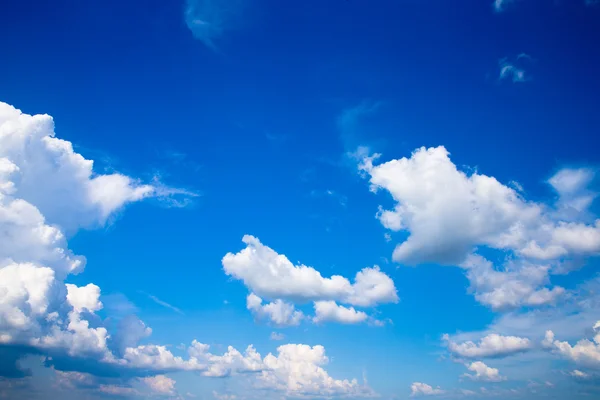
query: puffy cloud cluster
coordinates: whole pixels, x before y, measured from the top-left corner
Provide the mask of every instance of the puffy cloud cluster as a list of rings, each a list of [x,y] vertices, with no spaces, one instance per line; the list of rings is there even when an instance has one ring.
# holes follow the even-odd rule
[[[357,380],[338,380],[331,377],[322,367],[329,362],[323,346],[311,346],[299,344],[287,344],[277,348],[278,356],[270,354],[264,358],[265,369],[261,374],[259,380],[262,386],[284,392],[289,396],[298,397],[314,396],[323,397],[337,396],[352,397],[371,397],[376,394],[367,386],[359,384]]]
[[[312,322],[319,323],[330,321],[348,324],[352,324],[362,322],[368,320],[368,315],[364,312],[355,310],[354,307],[346,307],[338,305],[333,301],[319,301],[314,303],[315,315]]]
[[[152,196],[167,196],[184,192],[163,187],[156,182],[149,186],[121,174],[100,175],[93,172],[93,162],[74,152],[71,143],[55,137],[52,117],[45,115],[28,115],[4,103],[0,103],[0,342],[4,349],[11,348],[52,355],[45,360],[55,367],[57,386],[62,388],[85,387],[105,394],[125,396],[139,396],[145,393],[138,386],[144,386],[156,394],[175,395],[175,381],[162,374],[173,371],[195,371],[209,377],[219,377],[255,371],[263,386],[291,393],[316,393],[321,389],[328,394],[366,394],[370,391],[353,381],[334,380],[321,366],[327,362],[322,346],[289,345],[280,347],[278,356],[267,355],[264,359],[251,345],[242,353],[231,346],[223,355],[210,354],[208,345],[193,340],[186,357],[175,355],[165,346],[151,344],[139,345],[140,340],[150,335],[151,330],[133,314],[119,320],[117,332],[112,337],[98,313],[104,306],[100,299],[101,289],[92,283],[82,286],[65,283],[69,275],[83,272],[86,258],[74,255],[67,247],[67,238],[79,229],[101,226],[127,204]],[[385,298],[380,292],[388,290],[391,280],[375,268],[358,273],[354,286],[341,277],[333,280],[349,286],[343,294],[356,303],[378,301]],[[301,315],[277,301],[264,305],[257,296],[251,295],[249,306],[283,324],[300,319]],[[101,378],[88,374],[97,368],[112,372],[123,379]],[[74,371],[61,371],[55,360],[65,360]]]
[[[290,321],[295,323],[302,319],[301,314],[293,309],[293,305],[283,302],[315,302],[315,310],[321,314],[315,317],[318,321],[339,321],[341,317],[346,323],[363,321],[362,312],[358,312],[352,308],[340,308],[334,301],[361,307],[370,307],[383,303],[398,302],[398,297],[393,280],[376,266],[372,268],[364,268],[356,274],[353,284],[343,276],[335,275],[328,278],[322,276],[320,272],[309,266],[292,264],[287,257],[262,244],[257,238],[246,234],[242,240],[247,246],[236,254],[228,253],[222,258],[222,264],[226,274],[242,281],[249,290],[253,292],[248,298],[248,308],[260,315],[270,316],[272,322],[278,325],[290,325]],[[261,297],[275,300],[263,307]],[[351,318],[347,318],[351,314],[355,315]]]
[[[175,380],[164,375],[155,375],[157,376],[141,378],[142,381],[153,391],[157,393],[169,395],[173,394],[175,389]]]
[[[369,177],[372,192],[383,189],[390,193],[396,205],[390,211],[380,207],[377,217],[385,228],[395,231],[409,232],[407,239],[397,245],[393,253],[394,261],[408,265],[431,263],[462,266],[471,282],[471,288],[479,301],[496,309],[551,304],[564,293],[563,288],[549,288],[548,274],[565,266],[565,261],[600,254],[600,219],[588,224],[588,209],[596,195],[587,188],[594,177],[594,171],[590,169],[566,169],[559,172],[548,181],[558,196],[556,204],[548,205],[525,200],[520,192],[491,177],[477,173],[468,174],[458,169],[450,159],[448,151],[442,146],[434,148],[421,148],[414,151],[410,158],[396,159],[376,165],[379,154],[365,156],[365,151],[358,152],[360,160],[359,171]],[[481,246],[505,251],[508,260],[499,268],[475,253]]]
[[[446,393],[439,388],[434,388],[428,384],[417,382],[411,383],[411,397],[421,396],[438,395]]]
[[[53,119],[47,115],[27,115],[7,104],[0,103],[0,338],[4,344],[17,344],[47,349],[62,349],[72,356],[93,353],[106,360],[112,358],[106,347],[108,335],[104,327],[91,328],[89,320],[103,306],[99,300],[100,288],[92,284],[81,287],[63,283],[68,275],[81,272],[85,265],[85,257],[73,255],[67,246],[67,237],[79,229],[100,226],[125,205],[158,194],[158,188],[117,173],[102,175],[93,173],[93,163],[74,151],[71,143],[55,137]]]
[[[276,325],[281,327],[286,326],[298,326],[304,317],[303,313],[295,309],[294,305],[278,299],[273,302],[263,305],[261,298],[252,293],[247,296],[247,308],[252,311],[257,318],[262,319],[268,319]]]
[[[584,339],[580,340],[574,345],[570,345],[568,342],[556,340],[554,332],[550,330],[546,332],[545,337],[542,343],[543,346],[564,357],[576,363],[593,368],[600,368],[600,320],[593,326],[594,334],[593,340]]]
[[[532,349],[533,344],[529,339],[513,336],[504,336],[496,334],[490,334],[480,339],[478,343],[471,341],[467,341],[460,343],[452,341],[448,335],[444,335],[443,339],[445,341],[449,351],[453,354],[460,357],[469,358],[499,357],[524,352]]]
[[[478,381],[499,382],[507,379],[505,377],[501,376],[498,369],[489,367],[484,363],[480,361],[477,361],[470,364],[466,365],[467,369],[475,373],[473,374],[464,374],[463,376],[467,377],[473,380]]]

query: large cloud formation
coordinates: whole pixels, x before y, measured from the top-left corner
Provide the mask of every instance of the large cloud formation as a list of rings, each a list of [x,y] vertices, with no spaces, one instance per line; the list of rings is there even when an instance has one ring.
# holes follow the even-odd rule
[[[46,364],[54,369],[58,387],[93,390],[97,393],[131,396],[147,396],[149,392],[164,395],[176,395],[175,381],[163,373],[175,371],[195,371],[207,377],[219,377],[252,372],[265,388],[303,395],[371,395],[371,390],[355,381],[335,380],[321,367],[328,362],[323,347],[292,344],[279,347],[277,355],[268,354],[264,359],[251,345],[242,353],[231,347],[222,355],[210,353],[209,346],[194,340],[184,356],[173,354],[166,346],[139,343],[151,334],[151,329],[133,315],[120,320],[117,332],[111,334],[98,314],[103,308],[100,287],[92,283],[82,286],[65,283],[67,277],[84,271],[86,259],[68,250],[67,239],[79,230],[102,226],[127,204],[151,197],[159,197],[182,192],[164,187],[155,182],[147,184],[121,174],[98,174],[93,171],[93,163],[74,151],[71,143],[55,137],[53,119],[47,115],[27,115],[7,104],[0,102],[0,335],[1,375],[21,378],[27,371],[19,371],[17,361],[27,353],[44,355]],[[347,294],[349,298],[365,290],[370,298],[379,299],[378,286],[369,286],[373,277],[378,280],[378,271],[374,270],[361,277]],[[288,316],[282,304],[262,306],[259,301],[258,310],[285,320]],[[3,385],[16,391],[21,385]],[[298,314],[291,313],[291,318],[299,318]]]
[[[557,193],[557,201],[550,205],[526,200],[517,189],[503,184],[492,177],[477,173],[468,174],[459,170],[450,159],[448,151],[443,146],[432,148],[419,148],[408,158],[396,159],[376,165],[379,154],[370,156],[360,152],[359,171],[369,177],[372,191],[386,190],[392,197],[396,205],[390,211],[380,207],[377,217],[384,227],[393,231],[405,231],[410,235],[397,245],[393,253],[394,261],[407,265],[431,263],[460,266],[466,270],[472,290],[479,301],[495,309],[501,309],[552,304],[565,292],[561,287],[550,287],[548,277],[551,272],[568,272],[569,262],[600,254],[600,220],[591,221],[588,209],[596,195],[587,188],[594,177],[594,171],[587,168],[561,170],[547,182]],[[505,251],[508,261],[499,267],[474,252],[483,247]]]

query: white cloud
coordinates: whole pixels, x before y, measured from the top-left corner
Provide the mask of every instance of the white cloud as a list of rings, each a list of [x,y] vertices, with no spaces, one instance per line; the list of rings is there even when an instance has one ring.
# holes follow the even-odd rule
[[[73,254],[67,247],[67,235],[73,234],[79,229],[100,226],[127,204],[152,196],[160,195],[166,188],[143,184],[134,179],[117,173],[102,175],[93,172],[93,163],[74,151],[71,143],[55,137],[53,119],[47,115],[27,115],[7,104],[0,102],[0,276],[0,294],[0,336],[5,343],[66,350],[71,355],[95,354],[102,359],[110,359],[111,355],[106,346],[108,335],[104,327],[91,327],[88,318],[95,318],[94,313],[103,307],[99,300],[100,288],[92,284],[81,287],[63,283],[68,275],[82,272],[86,258]]]
[[[439,388],[434,388],[428,384],[417,382],[411,383],[411,397],[422,396],[439,395],[445,393],[444,391]]]
[[[598,329],[598,323],[594,327],[595,334],[594,334],[593,341],[586,339],[581,339],[573,346],[564,341],[555,340],[555,335],[553,331],[549,330],[546,333],[542,345],[565,358],[566,358],[578,364],[597,368],[600,367],[600,329]]]
[[[250,345],[242,354],[231,346],[222,356],[209,353],[209,346],[193,341],[186,358],[175,356],[164,346],[152,344],[138,345],[139,340],[150,335],[151,331],[138,317],[124,318],[118,326],[126,332],[118,332],[112,339],[97,312],[102,310],[99,287],[93,284],[78,286],[64,283],[67,275],[82,272],[86,259],[72,254],[67,245],[67,236],[83,228],[91,228],[103,225],[127,204],[152,196],[168,195],[175,192],[155,182],[149,186],[121,174],[100,175],[93,172],[93,162],[74,152],[71,143],[55,138],[52,118],[46,115],[29,116],[4,103],[0,103],[0,341],[3,346],[18,346],[33,347],[39,352],[71,360],[83,367],[97,365],[120,372],[127,368],[129,376],[170,371],[196,371],[206,376],[216,377],[255,371],[263,386],[274,382],[286,392],[317,392],[322,388],[325,393],[362,395],[370,392],[353,381],[335,380],[321,367],[325,360],[323,347],[319,346],[295,354],[283,346],[278,357],[269,354],[265,359]],[[358,274],[354,285],[339,277],[351,289],[343,295],[355,302],[370,302],[382,300],[380,290],[392,281],[376,269],[367,269]],[[97,388],[100,393],[124,396],[141,395],[138,390],[130,386],[101,383]],[[169,393],[173,391],[174,381],[161,375],[141,380],[157,392]],[[91,375],[74,371],[62,374],[60,379],[86,384]],[[309,360],[302,358],[302,354],[315,352],[323,357]],[[306,366],[311,371],[297,370]],[[273,368],[264,367],[268,362]]]
[[[356,380],[338,380],[329,376],[322,366],[328,363],[323,346],[311,346],[299,344],[289,344],[278,347],[277,356],[270,354],[264,358],[265,369],[259,377],[261,387],[275,389],[293,397],[315,396],[322,397],[338,396],[349,397],[370,397],[375,394],[368,386],[359,384]]]
[[[489,367],[484,363],[480,361],[477,361],[465,366],[471,371],[475,374],[464,374],[463,376],[467,377],[473,380],[480,381],[499,382],[507,379],[505,377],[501,376],[498,369]]]
[[[131,387],[114,385],[101,384],[98,389],[101,393],[109,395],[120,396],[136,396],[141,394],[137,390]]]
[[[153,391],[157,393],[162,394],[170,395],[174,393],[176,380],[175,380],[164,375],[155,375],[157,376],[141,378],[141,381],[149,387]]]
[[[358,152],[360,173],[369,177],[372,192],[383,189],[392,195],[396,205],[390,211],[380,207],[377,217],[385,228],[396,231],[405,231],[410,235],[397,245],[393,253],[393,260],[406,265],[432,263],[463,266],[471,283],[471,290],[479,301],[495,309],[553,304],[565,293],[564,288],[551,287],[548,276],[550,272],[568,269],[570,261],[600,254],[600,219],[592,224],[572,218],[583,215],[564,212],[567,204],[584,193],[588,197],[592,196],[586,188],[590,181],[590,170],[562,170],[549,180],[560,196],[556,204],[546,204],[527,201],[514,189],[491,177],[477,173],[468,174],[459,170],[452,162],[446,149],[442,146],[434,148],[421,148],[414,151],[411,157],[393,160],[376,165],[379,154],[368,156],[365,151]],[[501,269],[473,252],[484,246],[505,252],[505,261]],[[590,204],[577,200],[580,214]]]
[[[353,306],[349,308],[336,304],[335,301],[319,301],[314,303],[315,315],[313,318],[313,323],[320,323],[332,321],[333,322],[337,322],[345,324],[354,324],[363,322],[368,319],[368,315],[364,312],[355,310]]]
[[[246,234],[242,240],[248,246],[236,254],[229,253],[223,257],[222,263],[226,274],[243,281],[248,288],[259,296],[272,299],[281,299],[293,301],[304,301],[337,300],[343,303],[361,306],[371,306],[381,303],[397,302],[398,299],[393,281],[377,267],[365,268],[357,273],[353,285],[347,278],[337,275],[325,279],[318,271],[311,267],[303,265],[294,266],[285,255],[280,255],[270,248],[264,245],[256,238]]]
[[[263,305],[261,298],[252,293],[247,296],[247,307],[258,319],[267,319],[277,326],[298,326],[304,317],[303,313],[295,309],[294,305],[278,299],[273,302]]]
[[[93,284],[89,284],[83,287],[78,287],[72,284],[66,284],[67,292],[67,300],[76,312],[81,312],[85,310],[92,312],[100,310],[103,306],[99,300],[100,294],[100,288]]]
[[[574,370],[569,374],[572,376],[577,378],[581,378],[584,379],[589,377],[589,374],[586,373],[579,370]]]
[[[511,62],[506,59],[502,59],[499,64],[499,80],[510,80],[514,83],[521,83],[530,80],[524,69]]]
[[[281,333],[276,332],[272,332],[270,335],[270,340],[278,341],[283,340],[285,339],[285,335]]]
[[[471,283],[470,290],[475,293],[475,297],[480,303],[490,306],[494,311],[522,306],[538,306],[555,303],[565,292],[564,288],[556,286],[551,289],[543,286],[548,284],[549,267],[531,264],[522,261],[506,263],[504,271],[495,269],[491,262],[478,255],[471,255],[461,266],[466,269],[468,278]]]
[[[503,336],[494,333],[484,337],[477,343],[470,341],[466,341],[462,343],[457,343],[451,340],[448,335],[444,335],[444,340],[450,352],[458,356],[468,358],[473,358],[494,357],[505,356],[530,350],[534,346],[530,339],[513,336]]]

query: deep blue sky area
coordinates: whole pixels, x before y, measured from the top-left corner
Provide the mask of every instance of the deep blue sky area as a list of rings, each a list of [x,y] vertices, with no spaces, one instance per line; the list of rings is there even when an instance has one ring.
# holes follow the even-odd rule
[[[581,286],[596,279],[599,246],[560,256],[584,267],[568,274],[553,274],[535,285],[559,285],[567,291],[565,301],[540,310],[532,302],[498,310],[485,301],[466,270],[428,261],[415,268],[392,256],[395,247],[419,230],[415,225],[391,232],[376,217],[379,208],[394,209],[390,186],[371,192],[368,174],[362,177],[351,154],[361,147],[382,155],[377,163],[408,157],[418,148],[444,146],[458,170],[494,177],[506,187],[521,187],[519,197],[539,205],[550,224],[585,223],[592,231],[574,242],[600,240],[599,225],[594,225],[597,203],[592,203],[574,219],[563,220],[550,210],[563,204],[547,180],[559,171],[580,169],[594,175],[600,159],[600,5],[582,0],[497,0],[498,10],[491,0],[307,0],[201,0],[3,1],[0,5],[0,100],[30,115],[47,114],[54,118],[56,137],[72,142],[74,151],[93,161],[95,174],[118,173],[183,191],[185,206],[155,199],[118,209],[102,224],[87,226],[67,238],[70,250],[87,258],[85,272],[65,277],[67,284],[100,286],[104,307],[95,318],[114,328],[126,307],[152,328],[152,336],[140,339],[140,343],[179,345],[196,339],[222,355],[230,344],[241,352],[252,343],[263,356],[288,343],[324,346],[330,362],[325,368],[334,379],[356,378],[385,399],[406,399],[411,395],[482,398],[515,390],[524,398],[533,398],[531,382],[541,385],[540,397],[556,384],[555,394],[599,394],[598,371],[540,350],[545,328],[529,337],[536,349],[495,363],[507,380],[462,377],[478,359],[451,352],[441,337],[445,333],[476,342],[489,332],[524,337],[520,323],[505,323],[509,318],[534,315],[561,326],[569,324],[555,316],[581,312],[569,307],[582,300]],[[352,282],[358,270],[376,265],[393,280],[399,302],[382,302],[364,309],[375,324],[315,324],[307,317],[300,325],[282,328],[248,309],[245,296],[258,289],[224,271],[223,256],[244,249],[243,235],[250,234],[294,263],[314,267],[324,277],[341,274]],[[243,372],[215,381],[194,371],[160,370],[177,380],[177,388],[159,395],[232,400],[254,395]],[[523,259],[522,249],[495,246],[483,235],[468,245],[500,263]],[[55,376],[29,359],[34,387],[43,392]],[[441,215],[428,237],[459,236],[463,225],[449,229]],[[85,384],[80,398],[110,397],[110,392]],[[259,396],[298,397],[300,392],[280,388]],[[312,297],[295,305],[307,316],[313,314]],[[576,367],[595,379],[584,382],[569,375]],[[114,384],[138,390],[120,395],[133,398],[141,394],[137,384]],[[547,258],[540,264],[558,272],[557,260]],[[591,178],[585,193],[595,197],[596,179]],[[281,343],[268,339],[273,331],[286,335]],[[591,336],[593,322],[574,339]],[[307,392],[312,397],[336,396],[341,393]],[[0,251],[0,260],[16,258]],[[494,368],[495,355],[484,363]],[[263,295],[265,303],[280,298]],[[358,399],[363,393],[341,394]],[[363,311],[360,303],[345,303]]]

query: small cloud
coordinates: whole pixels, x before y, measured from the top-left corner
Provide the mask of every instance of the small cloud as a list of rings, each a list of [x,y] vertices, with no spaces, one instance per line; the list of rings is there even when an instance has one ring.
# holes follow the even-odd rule
[[[139,292],[145,295],[157,304],[169,309],[179,314],[184,315],[183,311],[180,309],[160,299],[153,295],[143,292]]]
[[[505,11],[506,7],[510,4],[515,2],[515,0],[495,0],[493,4],[494,10],[499,13]]]
[[[285,337],[285,335],[281,333],[276,332],[272,332],[270,336],[270,340],[276,341],[280,341],[284,339]]]
[[[499,63],[499,80],[510,80],[514,83],[522,83],[530,80],[529,76],[524,69],[520,64],[519,61],[524,59],[523,54],[522,54],[517,57],[517,61],[513,62],[509,61],[508,58],[501,59]]]
[[[195,38],[201,41],[209,48],[216,51],[218,46],[214,43],[227,32],[237,28],[246,5],[246,0],[187,0],[185,11],[185,22]]]
[[[384,236],[384,240],[385,238],[386,242],[390,242],[392,239],[391,234],[389,233],[385,233]]]

